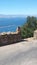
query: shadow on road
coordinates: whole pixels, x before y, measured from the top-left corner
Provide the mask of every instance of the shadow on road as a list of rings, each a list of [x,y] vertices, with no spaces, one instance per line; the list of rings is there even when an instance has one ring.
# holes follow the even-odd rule
[[[26,40],[22,39],[21,41],[13,42],[14,43],[9,43],[5,44],[4,42],[4,44],[0,44],[0,47],[9,45],[13,44],[17,44],[21,42],[27,41],[29,40]]]

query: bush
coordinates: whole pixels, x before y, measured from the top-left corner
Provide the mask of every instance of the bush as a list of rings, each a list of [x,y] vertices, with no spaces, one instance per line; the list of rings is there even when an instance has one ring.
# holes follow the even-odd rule
[[[37,18],[36,17],[32,17],[28,16],[27,19],[26,23],[21,27],[21,34],[22,38],[34,37],[33,36],[34,30],[36,30],[37,28]]]

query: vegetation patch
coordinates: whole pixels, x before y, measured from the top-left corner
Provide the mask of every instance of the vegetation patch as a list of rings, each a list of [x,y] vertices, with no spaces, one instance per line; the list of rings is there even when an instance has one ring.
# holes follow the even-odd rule
[[[26,38],[33,37],[34,30],[36,30],[37,28],[37,18],[33,16],[32,17],[28,16],[26,22],[21,28],[21,36],[22,38]]]

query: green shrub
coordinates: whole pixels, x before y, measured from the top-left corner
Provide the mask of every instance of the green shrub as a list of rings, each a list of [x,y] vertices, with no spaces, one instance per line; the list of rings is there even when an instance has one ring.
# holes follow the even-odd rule
[[[37,28],[37,18],[32,16],[33,17],[28,16],[27,19],[26,23],[21,27],[21,34],[22,38],[34,37],[33,36],[34,30],[36,30]]]

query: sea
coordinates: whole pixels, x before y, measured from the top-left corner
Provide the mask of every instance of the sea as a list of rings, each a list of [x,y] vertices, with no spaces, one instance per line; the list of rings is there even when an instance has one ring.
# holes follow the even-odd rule
[[[26,18],[24,17],[14,17],[12,18],[0,18],[0,34],[2,32],[6,32],[10,31],[11,32],[15,32],[18,26],[20,26],[20,27],[25,24],[26,20]]]

